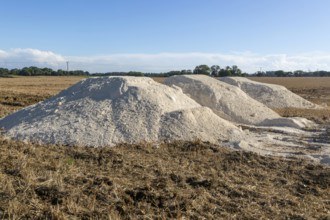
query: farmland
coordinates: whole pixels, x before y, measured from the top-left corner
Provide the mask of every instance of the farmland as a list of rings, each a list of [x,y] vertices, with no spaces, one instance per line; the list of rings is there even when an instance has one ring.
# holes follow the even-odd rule
[[[265,157],[253,153],[233,151],[201,141],[165,143],[158,147],[146,143],[133,145],[123,144],[113,148],[85,148],[30,144],[8,140],[1,136],[0,141],[1,152],[0,159],[0,218],[65,219],[113,218],[134,219],[145,218],[158,219],[175,218],[198,219],[202,218],[247,219],[326,219],[330,218],[330,168],[310,163],[302,160]],[[82,79],[81,77],[22,77],[17,78],[0,78],[0,118],[16,110],[48,98]],[[325,103],[330,106],[330,78],[251,78],[255,80],[283,85],[305,98],[318,104]],[[285,116],[303,116],[325,125],[329,123],[329,108],[320,110],[276,109],[276,111]],[[158,77],[157,81],[163,81]]]

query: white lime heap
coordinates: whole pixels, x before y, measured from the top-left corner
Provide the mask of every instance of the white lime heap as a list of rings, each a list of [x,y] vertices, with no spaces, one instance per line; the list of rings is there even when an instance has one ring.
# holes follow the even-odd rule
[[[221,77],[220,80],[227,83],[235,86],[239,88],[246,93],[251,97],[256,100],[264,104],[270,108],[286,108],[290,107],[293,108],[320,108],[322,107],[310,102],[290,91],[283,86],[271,84],[256,82],[243,77]]]
[[[156,82],[150,78],[138,77],[103,77],[85,79],[60,93],[54,97],[19,111],[0,120],[0,128],[4,129],[7,136],[20,140],[44,143],[85,146],[111,146],[120,143],[156,142],[166,140],[193,140],[198,139],[215,143],[223,141],[237,141],[244,138],[243,132],[234,125],[213,113],[211,109],[202,106],[181,92],[181,89],[169,87]]]
[[[243,124],[263,126],[284,126],[298,128],[300,129],[313,124],[311,121],[303,118],[282,118],[275,112],[262,103],[252,98],[239,88],[205,75],[179,75],[170,77],[165,80],[165,84],[172,86],[177,86],[181,88],[183,92],[200,104],[210,108],[219,116],[225,119],[236,123]]]

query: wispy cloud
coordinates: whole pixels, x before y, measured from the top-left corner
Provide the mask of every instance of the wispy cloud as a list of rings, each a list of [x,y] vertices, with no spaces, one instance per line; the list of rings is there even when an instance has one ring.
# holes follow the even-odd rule
[[[202,64],[212,65],[216,64],[222,67],[234,65],[238,65],[244,72],[252,73],[260,70],[261,67],[263,71],[272,70],[285,70],[289,71],[296,70],[330,70],[330,53],[316,52],[293,55],[281,54],[274,54],[262,55],[249,52],[234,52],[229,54],[219,53],[169,53],[147,54],[115,54],[92,56],[66,56],[58,54],[54,52],[35,49],[14,49],[10,50],[0,50],[0,66],[10,68],[20,68],[26,66],[30,66],[49,67],[55,69],[65,69],[68,60],[70,69],[80,69],[91,72],[128,71],[133,70],[147,72],[163,72],[171,70],[192,69],[197,65]]]

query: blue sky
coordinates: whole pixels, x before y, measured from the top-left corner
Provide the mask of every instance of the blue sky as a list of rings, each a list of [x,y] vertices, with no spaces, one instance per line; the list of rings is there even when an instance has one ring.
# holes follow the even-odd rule
[[[135,70],[160,72],[175,69],[192,69],[199,64],[239,65],[243,71],[254,72],[260,69],[267,70],[283,69],[288,70],[300,69],[307,70],[325,69],[330,71],[330,45],[328,39],[330,35],[330,1],[324,0],[136,0],[0,0],[0,65],[11,68],[25,65],[48,66],[60,69],[68,60],[72,69],[84,69],[92,72],[99,71],[124,71]]]

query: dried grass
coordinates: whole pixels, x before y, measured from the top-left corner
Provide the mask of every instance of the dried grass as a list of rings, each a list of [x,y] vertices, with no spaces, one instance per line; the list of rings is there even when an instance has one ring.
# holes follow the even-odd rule
[[[253,153],[231,151],[225,148],[198,141],[194,142],[181,142],[167,143],[157,147],[150,144],[129,145],[123,144],[113,148],[87,148],[28,144],[7,140],[0,138],[1,153],[0,158],[0,218],[24,218],[41,219],[50,218],[86,219],[91,218],[106,219],[110,218],[137,219],[160,219],[175,218],[198,219],[202,218],[225,219],[320,219],[329,217],[330,205],[330,168],[319,165],[310,164],[301,160],[286,160],[277,158],[263,157]]]

